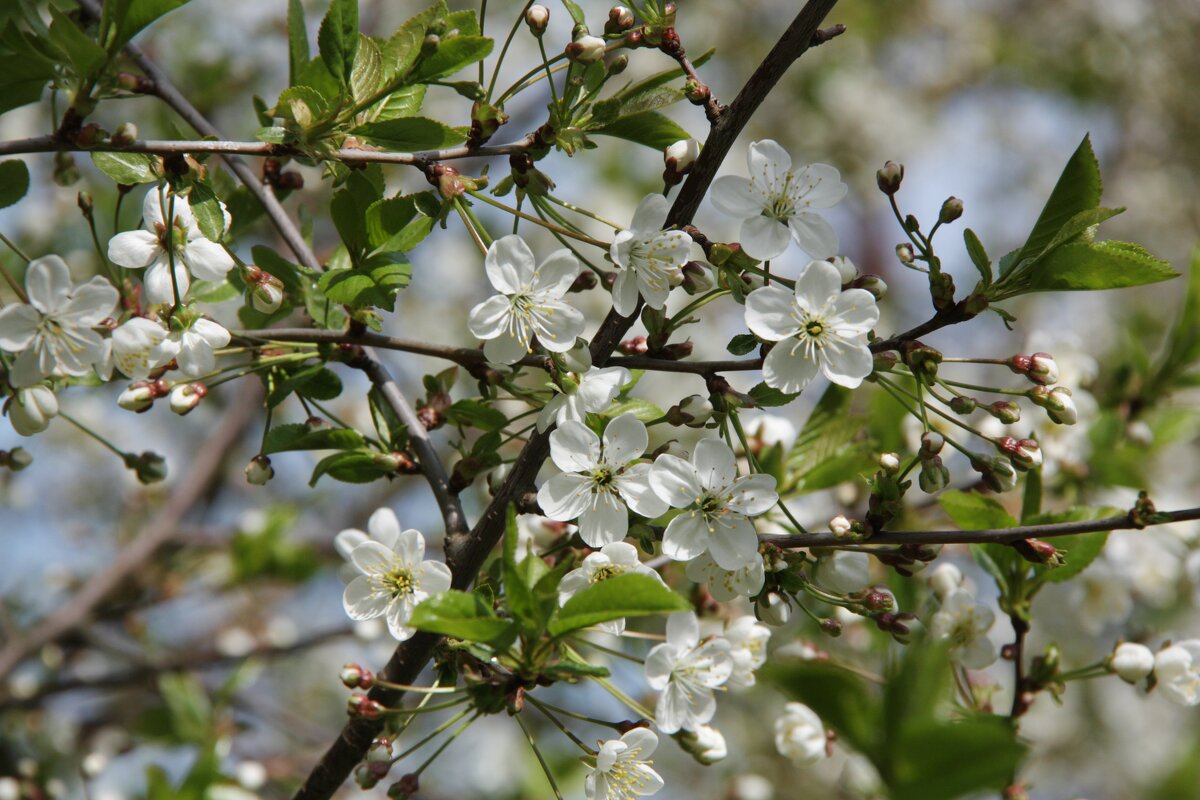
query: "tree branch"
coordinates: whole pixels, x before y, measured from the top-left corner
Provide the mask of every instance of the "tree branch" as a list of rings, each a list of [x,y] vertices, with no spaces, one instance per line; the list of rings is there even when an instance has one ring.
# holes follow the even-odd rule
[[[245,383],[242,391],[198,451],[189,468],[163,506],[140,530],[131,542],[122,549],[105,569],[93,575],[68,602],[50,615],[37,623],[20,638],[8,642],[0,652],[0,677],[5,676],[25,658],[46,644],[87,622],[94,608],[156,553],[160,547],[173,537],[182,519],[192,507],[203,498],[214,478],[218,477],[225,458],[257,415],[262,397],[262,386],[257,380]]]
[[[1167,512],[1156,512],[1156,516],[1148,522],[1137,521],[1129,514],[1093,520],[1035,525],[998,529],[907,531],[883,531],[863,541],[837,537],[831,532],[790,535],[762,535],[759,540],[782,548],[827,547],[850,543],[872,545],[881,544],[902,545],[998,543],[1009,544],[1022,539],[1060,537],[1094,532],[1139,529],[1146,526],[1200,519],[1200,507]]]

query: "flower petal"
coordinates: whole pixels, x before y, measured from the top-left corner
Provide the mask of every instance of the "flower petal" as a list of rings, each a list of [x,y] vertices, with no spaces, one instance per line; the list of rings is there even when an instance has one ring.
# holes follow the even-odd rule
[[[150,265],[143,277],[143,283],[146,299],[150,304],[174,303],[175,293],[170,270],[164,255]],[[174,270],[180,298],[185,297],[190,286],[190,277],[184,264],[177,261]]]
[[[96,276],[72,290],[70,301],[58,315],[59,320],[81,327],[92,327],[111,316],[119,300],[119,292],[102,276]]]
[[[605,429],[602,441],[604,462],[614,468],[621,468],[644,453],[648,445],[648,433],[645,425],[633,413],[625,413],[612,420]]]
[[[853,389],[858,387],[867,376],[873,371],[874,363],[873,355],[865,339],[849,340],[831,337],[821,351],[821,370],[832,383]]]
[[[107,251],[109,260],[120,266],[131,269],[142,269],[154,262],[163,254],[158,237],[144,229],[118,233],[109,240]]]
[[[627,268],[618,270],[612,290],[613,306],[617,313],[625,317],[631,316],[636,310],[639,293],[639,287],[637,273]]]
[[[779,341],[796,334],[801,327],[795,316],[794,293],[777,284],[758,288],[746,297],[745,310],[745,320],[748,327],[756,336],[768,341]]]
[[[700,637],[699,621],[694,613],[687,611],[681,611],[670,614],[667,619],[666,628],[666,639],[669,644],[679,648],[693,648],[699,643]]]
[[[708,550],[710,545],[711,532],[709,524],[704,520],[703,515],[696,511],[689,511],[675,517],[668,525],[663,535],[662,548],[663,553],[673,560],[687,561],[697,557]]]
[[[521,360],[528,352],[528,343],[520,341],[509,333],[505,332],[499,336],[486,341],[483,350],[488,361],[499,364],[513,364]]]
[[[509,325],[509,319],[512,309],[512,303],[506,295],[494,295],[473,307],[469,314],[468,325],[472,335],[480,339],[493,339],[507,332]]]
[[[727,506],[731,511],[748,516],[754,516],[764,513],[773,507],[778,501],[775,478],[771,475],[759,473],[737,479],[732,486],[732,497]]]
[[[861,289],[850,289],[840,293],[834,302],[833,311],[835,318],[829,322],[837,333],[843,336],[866,334],[876,325],[879,319],[879,309],[875,298],[871,293]]]
[[[764,360],[763,373],[767,385],[789,394],[802,391],[808,384],[818,371],[818,364],[807,356],[804,349],[795,338],[780,342],[769,352]]]
[[[574,347],[576,339],[583,331],[586,321],[582,313],[573,307],[560,301],[549,301],[536,308],[532,322],[532,327],[543,347],[554,352],[566,352]]]
[[[815,311],[836,300],[841,294],[841,280],[840,273],[834,265],[825,261],[813,260],[804,267],[796,280],[795,295],[804,308]]]
[[[452,584],[452,573],[447,565],[437,561],[428,560],[421,562],[417,570],[421,591],[429,595],[437,594],[448,591]]]
[[[765,186],[774,187],[781,181],[792,168],[792,160],[790,154],[780,145],[776,141],[769,139],[762,139],[754,142],[749,146],[747,160],[749,172],[752,180],[762,180]]]
[[[837,254],[839,243],[836,231],[826,220],[812,212],[798,212],[788,220],[792,238],[809,256],[818,259],[828,258]]]
[[[376,618],[383,615],[387,610],[390,599],[386,594],[373,591],[371,579],[365,575],[358,575],[345,588],[343,596],[343,605],[348,616],[354,620],[366,620]]]
[[[560,424],[556,430],[550,434],[550,443],[551,457],[556,466],[566,472],[577,472],[590,471],[601,463],[601,440],[592,430],[580,422],[570,420]]]
[[[804,167],[796,174],[796,182],[807,185],[801,196],[803,205],[814,208],[828,208],[834,206],[844,198],[848,192],[848,187],[841,179],[840,172],[835,168],[825,164],[815,163]]]
[[[701,486],[714,491],[722,491],[733,483],[737,477],[737,468],[736,459],[730,447],[717,438],[702,439],[696,446],[692,456],[692,461]]]
[[[709,542],[709,551],[717,565],[726,570],[737,570],[747,566],[760,557],[758,553],[758,540],[756,532],[749,520],[740,515],[730,514],[716,520]]]
[[[578,260],[568,249],[560,249],[550,254],[533,273],[532,288],[534,292],[556,298],[564,297],[583,267]]]
[[[214,348],[226,347],[231,340],[231,335],[228,330],[219,324],[211,320],[199,318],[192,325],[189,332],[201,338],[209,345]]]
[[[31,261],[26,271],[25,282],[30,304],[43,313],[48,314],[62,310],[68,303],[72,287],[69,267],[63,259],[55,254]]]
[[[537,498],[543,514],[550,519],[565,522],[577,519],[591,504],[592,481],[588,477],[572,473],[562,473],[547,480],[538,491]]]
[[[650,193],[643,198],[635,210],[630,227],[632,231],[640,235],[649,235],[661,230],[664,226],[670,209],[670,203],[667,198],[658,193]]]
[[[183,258],[192,274],[197,278],[208,281],[219,281],[224,279],[226,275],[235,265],[232,258],[222,245],[204,238],[198,238],[188,243],[184,251]]]
[[[591,501],[579,517],[579,535],[588,546],[595,548],[623,540],[628,532],[628,510],[612,492],[596,492],[591,495]]]
[[[787,249],[790,237],[788,224],[770,217],[760,215],[744,219],[739,236],[741,247],[748,256],[761,261],[780,257]]]
[[[714,206],[720,211],[738,219],[744,219],[760,215],[764,206],[763,198],[754,192],[748,179],[737,176],[725,176],[715,180],[710,190],[710,198]]]
[[[658,496],[675,508],[684,508],[692,504],[703,492],[694,467],[691,463],[679,457],[668,454],[662,454],[654,462],[649,478],[651,487]]]
[[[39,313],[30,305],[15,303],[0,309],[0,349],[15,353],[26,349],[32,342],[36,334],[41,317]]]
[[[649,477],[653,467],[647,463],[640,463],[628,467],[623,474],[616,478],[616,487],[622,498],[631,510],[644,517],[652,519],[664,514],[671,507],[651,487]]]
[[[357,569],[365,574],[379,571],[391,563],[394,557],[394,553],[391,549],[376,541],[369,540],[355,547],[351,554],[351,562]]]
[[[489,248],[485,257],[485,269],[489,280],[496,290],[504,294],[516,294],[531,283],[535,270],[535,259],[533,253],[521,237],[516,235],[507,235],[494,241]]]
[[[399,533],[390,547],[407,569],[414,569],[422,562],[425,551],[425,540],[422,534],[414,529],[406,529]]]

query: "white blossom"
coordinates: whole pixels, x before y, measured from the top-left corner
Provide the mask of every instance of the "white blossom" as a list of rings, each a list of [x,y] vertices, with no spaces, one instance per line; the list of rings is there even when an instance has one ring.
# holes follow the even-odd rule
[[[413,529],[402,530],[393,512],[383,508],[373,514],[369,522],[370,537],[359,541],[349,552],[349,561],[359,573],[345,588],[343,602],[347,614],[355,621],[385,617],[391,634],[398,640],[402,641],[412,637],[416,631],[406,625],[415,607],[429,596],[450,590],[451,574],[446,564],[424,559],[425,541],[421,533]],[[359,537],[342,532],[339,549],[344,551],[348,545]]]
[[[1133,606],[1130,583],[1127,577],[1117,572],[1107,558],[1101,557],[1094,561],[1068,584],[1067,595],[1067,606],[1071,611],[1075,620],[1086,634],[1097,635],[1108,625],[1124,622],[1132,612]]]
[[[118,233],[108,243],[108,257],[114,264],[131,269],[145,269],[143,283],[147,301],[153,304],[175,302],[177,286],[179,299],[183,298],[190,287],[191,276],[208,281],[222,281],[235,262],[223,246],[206,238],[200,229],[186,197],[177,194],[172,201],[164,186],[155,186],[146,193],[142,209],[143,229]],[[170,209],[172,213],[170,242],[173,253],[175,280],[171,277],[171,257],[167,248],[168,225],[164,222]],[[227,229],[231,221],[223,202],[221,206]]]
[[[628,530],[628,510],[651,519],[665,513],[668,506],[651,488],[650,477],[652,470],[650,463],[637,462],[649,444],[646,426],[631,414],[624,414],[609,423],[602,439],[582,423],[569,421],[557,428],[550,436],[551,459],[562,472],[546,481],[538,492],[538,502],[547,517],[561,521],[578,520],[580,537],[592,548],[624,539]]]
[[[987,635],[994,621],[994,612],[987,606],[977,602],[969,592],[959,589],[951,593],[930,620],[930,632],[935,639],[949,641],[951,659],[970,669],[984,669],[997,659],[997,648]]]
[[[672,734],[682,730],[692,731],[711,720],[717,708],[713,690],[728,681],[734,667],[729,640],[714,637],[701,644],[699,622],[695,614],[690,612],[675,612],[668,617],[665,642],[654,647],[647,655],[645,663],[646,679],[651,688],[660,693],[656,706],[655,721],[661,731]]]
[[[650,474],[650,482],[656,494],[673,507],[685,510],[670,522],[663,536],[663,553],[675,560],[691,560],[708,551],[719,566],[727,570],[736,570],[759,558],[757,533],[749,517],[764,513],[778,502],[774,477],[762,474],[739,477],[735,456],[726,444],[716,439],[705,439],[698,443],[690,461],[668,454],[659,455]]]
[[[553,424],[561,425],[570,420],[584,423],[587,413],[598,413],[608,408],[624,385],[632,381],[632,374],[623,367],[596,368],[592,367],[578,377],[578,382],[571,381],[551,398],[539,413],[537,420],[537,430],[544,433]]]
[[[1110,669],[1126,682],[1133,684],[1145,678],[1153,671],[1155,664],[1155,655],[1148,647],[1142,644],[1130,642],[1123,642],[1115,648],[1110,661]]]
[[[518,235],[507,235],[493,242],[485,257],[486,275],[498,294],[475,306],[469,314],[469,327],[473,335],[485,341],[484,351],[490,362],[514,364],[530,351],[532,338],[536,335],[542,346],[553,352],[566,352],[574,346],[576,337],[583,331],[585,320],[582,313],[562,301],[581,269],[578,260],[566,249],[557,250],[538,266],[527,244]]]
[[[767,654],[766,647],[771,635],[771,629],[751,615],[738,618],[727,625],[724,635],[731,645],[730,655],[733,661],[733,670],[727,682],[729,686],[746,687],[754,686],[756,680],[754,672],[766,662]]]
[[[7,405],[7,411],[10,423],[16,433],[22,436],[32,436],[45,430],[52,419],[58,414],[59,408],[56,396],[48,387],[40,385],[18,389]]]
[[[803,269],[792,292],[776,284],[757,289],[746,298],[745,320],[750,330],[762,339],[776,343],[764,360],[763,373],[767,385],[788,393],[800,392],[820,370],[830,381],[849,388],[857,388],[873,369],[873,358],[866,336],[880,318],[875,297],[863,289],[842,290],[837,268],[825,261],[812,261]]]
[[[772,259],[784,254],[790,238],[813,258],[825,258],[835,255],[838,249],[838,237],[831,225],[809,209],[833,207],[846,195],[847,189],[837,169],[823,164],[812,164],[793,169],[791,156],[774,140],[759,140],[750,145],[748,155],[749,178],[727,176],[717,179],[712,186],[712,203],[721,211],[741,221],[739,239],[743,249],[750,257],[760,260]]]
[[[144,379],[152,371],[174,360],[180,372],[189,377],[200,377],[213,371],[216,363],[214,350],[229,345],[231,334],[220,324],[204,318],[196,318],[187,327],[174,330],[170,329],[161,321],[144,317],[134,317],[115,330],[112,339],[112,360],[116,367],[129,378]]]
[[[1200,705],[1200,639],[1190,639],[1174,643],[1156,653],[1154,664],[1154,674],[1157,684],[1157,690],[1170,701],[1179,705],[1188,706]]]
[[[687,562],[685,570],[687,577],[694,582],[706,584],[712,597],[720,602],[727,602],[737,597],[752,597],[760,592],[765,582],[765,570],[762,558],[752,559],[749,563],[735,570],[725,570],[714,561],[710,553],[705,552]]]
[[[619,738],[602,742],[596,756],[596,767],[585,778],[585,792],[587,800],[632,800],[637,797],[653,795],[665,785],[662,779],[651,767],[652,762],[649,758],[657,748],[658,738],[654,732],[646,728],[634,728]]]
[[[826,754],[827,738],[823,724],[818,715],[807,706],[796,702],[788,702],[784,708],[784,714],[775,721],[775,743],[778,752],[798,766],[810,766],[821,760]]]
[[[580,567],[565,574],[558,587],[560,605],[564,604],[577,593],[591,586],[613,577],[629,573],[641,574],[662,580],[656,571],[640,563],[636,546],[618,541],[604,545],[598,552],[594,552],[585,557]],[[625,618],[600,623],[597,627],[602,630],[617,635],[625,631]]]
[[[865,588],[870,581],[870,558],[867,553],[835,550],[820,554],[818,558],[815,574],[816,582],[823,587],[844,594],[855,592]]]
[[[31,386],[47,376],[83,376],[90,372],[95,364],[103,361],[105,352],[104,340],[92,329],[112,314],[119,299],[118,291],[102,277],[97,276],[79,286],[73,286],[68,265],[56,254],[31,261],[24,276],[29,304],[13,303],[0,309],[0,349],[17,355],[11,369],[10,380],[14,386]]]
[[[691,246],[691,238],[684,232],[677,230],[663,231],[670,206],[668,200],[660,194],[650,194],[643,199],[636,209],[629,229],[617,232],[610,247],[610,257],[618,269],[612,291],[614,307],[619,314],[628,317],[636,310],[639,293],[650,308],[659,309],[664,307],[671,287],[682,281],[682,266],[687,262]]]
[[[728,753],[726,740],[719,730],[709,725],[701,725],[694,731],[682,733],[679,738],[680,746],[691,754],[702,764],[710,765],[726,758]]]
[[[198,377],[213,371],[215,364],[214,350],[228,345],[231,339],[230,333],[218,323],[202,318],[194,320],[190,327],[171,333],[166,342],[167,346],[175,350],[174,357],[181,373],[191,377]]]

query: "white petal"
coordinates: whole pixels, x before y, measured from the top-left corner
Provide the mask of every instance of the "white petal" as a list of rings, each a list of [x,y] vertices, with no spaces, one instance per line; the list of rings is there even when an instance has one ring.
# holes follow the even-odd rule
[[[598,492],[591,495],[591,501],[579,517],[579,536],[591,547],[600,547],[624,539],[628,531],[628,510],[611,492]]]
[[[180,339],[180,345],[179,350],[175,358],[181,372],[190,377],[200,377],[213,371],[215,364],[215,357],[212,346],[202,336],[185,332]]]
[[[729,502],[727,507],[732,511],[749,516],[755,516],[766,512],[778,502],[778,496],[776,492],[776,482],[773,476],[765,474],[754,474],[736,480],[732,488],[733,497]]]
[[[624,473],[616,478],[616,487],[622,498],[632,511],[646,518],[653,519],[667,512],[670,507],[651,487],[649,477],[653,467],[649,464],[643,463],[633,465],[627,468]]]
[[[635,210],[630,227],[636,233],[642,235],[648,235],[663,229],[671,206],[667,198],[657,192],[645,196]]]
[[[198,238],[188,243],[185,249],[183,258],[192,274],[200,279],[208,281],[219,281],[224,279],[226,275],[235,265],[232,258],[222,245],[204,238]]]
[[[58,315],[59,319],[81,327],[92,327],[111,316],[119,300],[119,293],[105,278],[97,276],[73,290],[69,301],[66,306]]]
[[[808,186],[802,194],[802,200],[805,205],[815,208],[828,208],[834,206],[846,196],[849,187],[841,180],[840,172],[832,166],[817,163],[809,165],[798,171],[797,181]]]
[[[673,682],[668,684],[664,692],[659,696],[655,710],[655,723],[663,733],[672,734],[677,732],[688,724],[690,709],[687,696],[682,688]]]
[[[586,321],[582,313],[571,306],[559,301],[549,301],[537,307],[534,313],[532,327],[543,347],[554,352],[566,352],[574,347],[576,339],[583,331]]]
[[[851,289],[841,292],[834,302],[833,311],[835,319],[830,322],[836,332],[844,336],[868,333],[879,321],[879,309],[874,296],[862,289]]]
[[[143,279],[146,300],[151,304],[165,303],[170,304],[174,303],[175,294],[167,261],[165,257],[155,262],[145,272]],[[177,261],[175,265],[175,274],[180,298],[185,297],[190,286],[190,279],[185,265]]]
[[[806,212],[797,212],[788,222],[793,240],[812,258],[822,259],[837,255],[839,245],[837,233],[828,222],[814,213]]]
[[[692,456],[692,462],[701,485],[711,490],[720,491],[731,485],[737,477],[737,469],[736,458],[728,445],[718,439],[710,438],[701,440],[696,446]]]
[[[36,334],[41,317],[39,313],[30,305],[15,303],[0,309],[0,349],[15,353],[23,350],[31,344]]]
[[[194,322],[189,332],[200,337],[209,345],[214,348],[226,347],[231,340],[231,334],[221,325],[208,319],[200,318]]]
[[[144,230],[136,230],[119,233],[110,239],[107,250],[109,260],[121,267],[133,269],[142,269],[154,262],[163,253],[159,240],[154,234]]]
[[[718,210],[735,218],[742,219],[759,216],[763,210],[764,205],[762,197],[753,192],[749,179],[736,176],[724,176],[714,181],[710,191],[710,197],[713,204]]]
[[[359,545],[369,540],[368,534],[356,529],[344,529],[335,536],[334,543],[335,549],[340,556],[349,562],[352,551]]]
[[[408,627],[407,623],[411,617],[415,604],[411,595],[398,595],[392,599],[386,610],[386,618],[390,635],[398,641],[404,641],[412,637],[415,633],[415,629]]]
[[[663,553],[673,560],[687,561],[697,557],[709,549],[711,536],[709,525],[698,511],[689,511],[676,516],[668,525],[663,535],[662,548]]]
[[[792,169],[792,160],[790,154],[774,140],[766,139],[753,142],[748,149],[748,167],[751,178],[756,180],[762,178],[766,186],[774,186]]]
[[[742,248],[746,254],[755,259],[762,261],[778,258],[786,251],[790,240],[789,227],[783,222],[767,216],[760,215],[745,219],[740,229],[739,238]]]
[[[359,575],[346,586],[343,596],[344,609],[349,617],[354,620],[366,620],[376,618],[384,614],[388,606],[390,598],[385,594],[372,591],[370,578],[365,575]]]
[[[428,560],[422,562],[417,570],[421,591],[431,595],[448,591],[452,584],[452,573],[446,564],[436,561]]]
[[[767,385],[786,393],[797,393],[805,388],[818,371],[818,366],[816,362],[806,357],[804,348],[800,346],[798,340],[793,338],[780,342],[769,352],[764,361],[763,374]]]
[[[370,537],[374,539],[390,549],[395,550],[402,529],[393,510],[385,507],[378,509],[370,515],[367,525]],[[346,531],[343,533],[360,533],[356,531]],[[420,560],[420,553],[415,560]]]
[[[732,571],[744,568],[760,557],[758,553],[758,539],[754,527],[746,518],[739,515],[727,515],[715,520],[715,529],[709,539],[709,551],[717,565],[724,569]]]
[[[699,620],[693,612],[681,611],[669,614],[666,625],[666,638],[668,643],[676,647],[690,648],[695,646],[699,643],[700,637]]]
[[[528,343],[520,341],[509,333],[505,332],[499,336],[486,341],[483,349],[487,360],[493,363],[504,364],[512,364],[517,362],[528,353]]]
[[[593,413],[603,411],[612,402],[623,386],[632,380],[632,374],[623,367],[596,368],[592,367],[583,377],[580,385],[575,394],[583,409]]]
[[[657,735],[647,728],[634,728],[623,735],[621,739],[627,745],[626,757],[643,761],[647,760],[655,751],[659,743]]]
[[[495,240],[489,248],[485,257],[485,269],[489,280],[495,289],[504,294],[515,294],[531,283],[535,268],[535,261],[533,253],[521,237],[514,235],[508,235]]]
[[[864,338],[857,342],[831,337],[821,351],[821,370],[832,382],[851,389],[856,388],[861,384],[862,380],[871,374],[874,364],[873,356]]]
[[[645,660],[644,669],[648,685],[656,691],[661,691],[667,686],[678,657],[678,648],[670,644],[664,643],[655,646],[648,653]]]
[[[745,320],[748,328],[757,336],[768,341],[779,341],[795,334],[800,330],[800,325],[795,317],[794,294],[776,283],[755,290],[746,297],[745,310]]]
[[[351,562],[358,570],[366,574],[379,570],[392,562],[394,555],[393,550],[374,540],[368,540],[354,549],[351,554]]]
[[[612,420],[605,429],[603,437],[603,460],[610,466],[616,468],[623,467],[644,453],[648,445],[648,433],[645,425],[633,413],[625,413]]]
[[[547,480],[538,491],[537,498],[543,514],[551,519],[564,522],[576,519],[592,504],[591,496],[592,482],[589,478],[573,473],[562,473]]]
[[[655,493],[672,507],[683,508],[692,504],[703,492],[693,465],[681,458],[668,454],[662,454],[655,461],[649,477],[650,484]]]
[[[571,287],[582,268],[578,259],[568,249],[561,249],[550,254],[535,271],[532,282],[532,288],[534,292],[543,293],[555,298],[561,298]]]
[[[31,304],[40,311],[47,314],[59,311],[67,305],[72,288],[69,266],[58,256],[53,255],[33,260],[28,266],[25,277],[26,290]]]
[[[508,330],[512,304],[508,297],[501,295],[495,295],[473,307],[469,314],[468,325],[472,335],[480,339],[490,339],[498,337]]]
[[[412,529],[407,529],[400,532],[390,547],[407,569],[415,569],[423,559],[425,551],[425,541],[423,536],[419,531]],[[386,542],[380,541],[387,547]]]
[[[841,277],[836,267],[829,262],[815,260],[808,263],[802,270],[796,281],[795,296],[809,309],[816,310],[837,299],[841,294]]]
[[[49,375],[48,371],[43,369],[39,352],[39,348],[31,348],[22,352],[15,361],[9,373],[9,381],[16,388],[32,387],[40,382]]]
[[[618,267],[627,268],[630,263],[630,253],[633,245],[637,240],[637,236],[633,230],[621,230],[616,233],[609,249],[610,258]]]
[[[617,313],[625,317],[631,316],[636,310],[639,292],[639,288],[637,275],[632,269],[621,269],[617,273],[612,292],[613,306]]]
[[[565,421],[550,436],[551,457],[557,467],[567,472],[580,472],[592,470],[600,463],[601,451],[601,439],[585,425],[576,421]]]

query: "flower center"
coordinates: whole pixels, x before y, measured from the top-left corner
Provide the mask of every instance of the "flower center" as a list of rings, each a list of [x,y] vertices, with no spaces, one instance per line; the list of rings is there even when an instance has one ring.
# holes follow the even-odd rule
[[[805,331],[810,337],[819,338],[824,331],[825,327],[823,323],[817,320],[810,320],[805,326]]]
[[[641,765],[651,766],[652,761],[635,761],[631,759],[617,761],[606,773],[609,791],[606,796],[610,800],[633,800],[645,794],[648,787],[648,781],[646,771],[637,767]]]
[[[725,499],[719,496],[706,492],[697,501],[697,505],[702,513],[707,517],[713,516],[723,511],[727,503]]]
[[[621,566],[613,564],[598,567],[589,578],[589,583],[595,584],[616,576],[623,574],[626,570]]]
[[[371,576],[372,587],[376,592],[394,597],[413,594],[417,590],[419,583],[415,574],[397,559],[388,564],[381,564],[379,570]]]
[[[592,471],[591,475],[595,489],[603,491],[609,490],[613,485],[616,475],[612,468],[606,465],[600,465]]]

